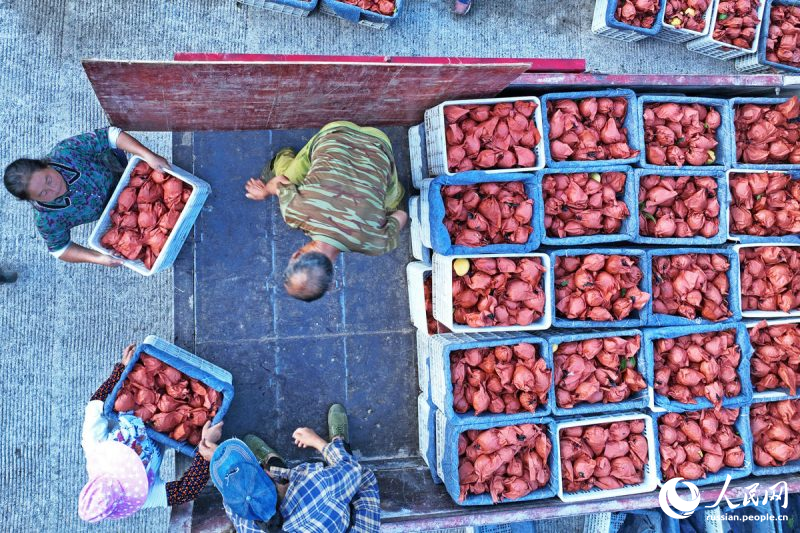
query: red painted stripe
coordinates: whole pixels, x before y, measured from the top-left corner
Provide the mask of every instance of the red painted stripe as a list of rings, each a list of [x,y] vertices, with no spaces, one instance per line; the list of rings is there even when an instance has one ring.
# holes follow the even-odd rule
[[[186,52],[179,52],[174,55],[174,61],[191,62],[325,62],[350,63],[384,63],[445,65],[452,64],[472,65],[481,64],[503,64],[526,63],[530,64],[529,72],[564,72],[579,73],[585,71],[585,59],[531,58],[483,58],[461,57],[420,57],[398,56],[344,56],[322,55],[260,54],[200,53]]]

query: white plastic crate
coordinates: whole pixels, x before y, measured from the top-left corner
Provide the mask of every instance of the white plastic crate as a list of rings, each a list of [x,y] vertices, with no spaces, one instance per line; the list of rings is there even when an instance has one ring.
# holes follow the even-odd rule
[[[431,354],[431,341],[432,337],[428,335],[426,331],[422,330],[417,330],[416,337],[417,360],[418,378],[418,386],[421,391],[428,396],[430,396],[431,370],[430,366]]]
[[[709,5],[703,17],[706,23],[702,32],[699,32],[683,28],[677,29],[672,26],[666,18],[666,12],[662,15],[664,18],[662,27],[658,34],[653,37],[656,39],[676,43],[682,43],[703,37],[709,34],[713,19],[709,17],[716,9],[716,5],[719,0],[712,0]]]
[[[705,55],[719,59],[733,59],[750,54],[755,53],[757,49],[766,2],[766,0],[761,0],[757,11],[759,22],[756,26],[755,31],[755,36],[751,47],[744,49],[725,43],[718,42],[713,39],[713,27],[718,15],[719,1],[715,2],[713,11],[709,20],[713,23],[709,25],[709,30],[708,34],[704,36],[687,43],[687,48],[692,51]]]
[[[606,15],[608,8],[609,1],[617,2],[614,0],[596,0],[591,29],[593,33],[609,38],[629,42],[636,42],[650,37],[650,35],[631,30],[612,28],[606,24]]]
[[[560,434],[563,429],[572,427],[593,425],[636,420],[643,420],[645,424],[644,435],[648,444],[648,460],[644,467],[643,480],[640,484],[627,486],[617,489],[603,490],[598,488],[594,488],[588,491],[564,492],[560,467],[558,474],[558,496],[564,503],[577,503],[600,499],[614,499],[636,494],[651,492],[657,488],[659,475],[656,471],[655,455],[657,451],[655,448],[653,420],[649,415],[638,413],[624,415],[596,417],[563,422],[556,422],[556,444],[560,439]],[[559,445],[555,444],[554,448],[558,465],[561,465]]]
[[[421,262],[413,262],[408,264],[406,268],[409,305],[412,324],[418,329],[427,333],[427,316],[425,311],[424,290],[424,284],[425,278],[431,275],[432,267]]]
[[[290,15],[304,17],[308,16],[316,7],[316,1],[310,1],[308,3],[310,8],[306,9],[268,0],[236,0],[239,4],[266,9],[269,10]]]
[[[736,297],[739,298],[739,306],[742,311],[742,317],[745,319],[759,318],[763,319],[768,318],[783,318],[800,317],[800,309],[788,312],[778,311],[746,310],[742,307],[742,296],[741,289]],[[776,242],[751,243],[747,244],[739,244],[732,246],[737,255],[737,269],[741,269],[738,259],[739,251],[744,248],[766,247],[771,246],[779,247],[796,248],[800,247],[800,244],[793,244],[776,241]]]
[[[174,227],[170,232],[166,242],[151,269],[147,269],[141,260],[129,260],[120,256],[116,252],[105,247],[101,243],[101,239],[111,226],[110,212],[117,206],[118,199],[121,193],[127,186],[134,168],[143,159],[137,156],[132,156],[118,184],[93,230],[88,241],[89,247],[101,253],[120,259],[123,265],[144,276],[149,276],[167,269],[172,265],[202,208],[204,203],[210,192],[210,185],[206,182],[173,165],[171,169],[163,171],[192,186],[192,192]]]
[[[422,180],[428,177],[427,160],[425,140],[425,125],[423,123],[418,125],[410,127],[408,133],[410,165],[411,176],[413,185],[416,189],[420,189]]]
[[[772,68],[759,62],[758,57],[758,52],[740,57],[735,60],[735,67],[737,71],[745,73],[766,73],[772,71]]]
[[[533,150],[536,156],[536,163],[534,167],[484,170],[488,173],[514,173],[539,170],[545,167],[543,118],[540,99],[533,96],[482,99],[451,101],[447,101],[427,110],[425,114],[425,140],[427,152],[428,172],[430,176],[453,175],[457,173],[449,171],[447,159],[447,145],[445,135],[446,128],[444,114],[444,108],[454,105],[464,105],[481,104],[490,105],[505,102],[528,101],[534,102],[537,106],[534,115],[534,120],[541,137],[540,141]]]
[[[428,249],[432,249],[432,245],[430,221],[430,211],[429,194],[431,185],[433,182],[433,178],[428,178],[423,180],[420,187],[419,218],[420,228],[421,234],[420,234],[422,245]]]
[[[745,169],[731,168],[726,173],[726,180],[728,188],[728,202],[729,206],[728,211],[730,214],[730,208],[733,204],[733,195],[730,189],[730,183],[733,174],[763,173],[778,174],[794,174],[796,177],[796,172],[784,170],[758,169],[749,168]],[[729,231],[728,240],[736,242],[748,241],[753,242],[756,238],[760,242],[768,242],[773,238],[776,243],[788,237],[790,239],[794,237],[792,235],[776,236],[766,236],[762,237],[756,236],[748,236],[741,234],[735,234],[729,224]],[[730,150],[735,159],[736,148],[735,138],[730,139]]]
[[[530,331],[549,329],[552,323],[552,296],[551,278],[552,272],[549,255],[541,253],[519,254],[496,254],[474,255],[444,256],[434,253],[432,262],[433,274],[433,313],[436,320],[444,325],[454,333],[484,333]],[[454,323],[453,314],[452,282],[453,278],[452,265],[454,260],[462,258],[470,259],[487,258],[538,258],[545,269],[542,278],[545,301],[544,315],[537,321],[527,326],[494,326],[482,328],[473,328],[466,325]]]
[[[410,239],[412,255],[415,259],[424,263],[430,266],[431,260],[431,250],[425,246],[422,240],[422,230],[420,218],[420,196],[414,196],[409,199],[410,233]]]
[[[430,383],[430,397],[433,404],[447,416],[453,414],[452,405],[448,405],[448,391],[453,390],[449,372],[450,367],[449,352],[448,348],[452,346],[463,346],[470,343],[480,343],[482,347],[489,348],[504,345],[512,345],[522,342],[530,342],[531,336],[509,333],[462,333],[457,335],[453,334],[443,334],[428,338],[428,344]],[[537,359],[542,358],[549,359],[542,353],[537,353]],[[552,361],[548,361],[548,370],[552,370]],[[529,412],[522,412],[526,416],[530,416]],[[448,355],[445,360],[445,351],[448,351]],[[551,416],[549,412],[543,416]],[[447,377],[444,372],[448,372]]]
[[[426,465],[433,471],[436,467],[435,460],[436,455],[435,428],[435,408],[429,401],[426,394],[424,392],[418,396],[418,426],[419,452]]]
[[[760,392],[756,391],[754,384],[753,387],[753,403],[758,402],[777,401],[796,398],[796,396],[792,396],[778,389]],[[770,326],[786,324],[796,324],[800,323],[800,317],[795,318],[773,319],[766,319],[767,324]],[[756,326],[761,320],[749,320],[745,323],[748,330],[749,330]],[[756,381],[756,378],[751,377],[751,382]],[[752,356],[756,356],[754,352]]]

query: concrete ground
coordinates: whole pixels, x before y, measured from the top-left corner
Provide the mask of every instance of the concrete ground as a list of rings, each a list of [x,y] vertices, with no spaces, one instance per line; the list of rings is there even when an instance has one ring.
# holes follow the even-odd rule
[[[316,14],[308,19],[297,19],[235,4],[234,0],[93,0],[0,0],[0,150],[2,166],[19,156],[41,156],[59,139],[107,124],[80,66],[81,58],[169,59],[175,51],[405,55],[585,57],[591,70],[610,72],[690,73],[730,73],[733,65],[691,54],[683,46],[654,41],[626,44],[595,37],[590,32],[593,0],[478,0],[468,18],[449,15],[450,0],[406,0],[407,8],[396,28],[382,33]],[[18,271],[21,279],[14,286],[0,285],[0,421],[0,511],[6,531],[157,531],[166,529],[167,511],[145,511],[124,522],[88,528],[78,519],[75,501],[86,476],[79,441],[82,407],[116,362],[124,345],[152,333],[172,338],[172,274],[143,278],[126,269],[65,265],[48,256],[32,225],[30,208],[2,192],[0,196],[0,266]],[[154,149],[170,157],[170,135],[159,133],[139,136]],[[73,233],[75,241],[86,242],[89,226]],[[165,477],[170,476],[171,462],[166,460]]]

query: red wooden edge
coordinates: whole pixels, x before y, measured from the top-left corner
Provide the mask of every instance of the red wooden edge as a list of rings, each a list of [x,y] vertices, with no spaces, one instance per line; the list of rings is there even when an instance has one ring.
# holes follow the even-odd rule
[[[348,63],[380,63],[456,65],[497,64],[530,63],[530,67],[526,72],[556,72],[581,73],[585,71],[585,59],[533,58],[482,58],[460,57],[420,57],[398,56],[349,56],[315,55],[267,54],[204,53],[179,52],[174,54],[174,60],[184,62],[325,62]]]

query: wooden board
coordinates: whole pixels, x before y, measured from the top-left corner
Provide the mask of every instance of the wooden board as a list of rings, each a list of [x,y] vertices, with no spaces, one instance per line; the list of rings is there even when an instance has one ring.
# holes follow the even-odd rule
[[[526,72],[539,73],[549,72],[568,73],[580,73],[585,72],[585,59],[549,58],[485,58],[463,57],[422,57],[400,56],[336,56],[314,55],[280,54],[251,54],[179,52],[173,55],[175,61],[217,61],[250,62],[278,61],[289,62],[387,63],[440,65],[451,64],[498,64],[525,63],[529,65]]]
[[[503,90],[531,66],[527,63],[479,64],[431,64],[303,62],[168,62],[85,60],[83,66],[100,103],[114,125],[136,131],[262,130],[318,127],[335,120],[350,120],[363,125],[413,125],[422,121],[425,110],[447,99],[491,97]]]

